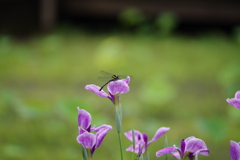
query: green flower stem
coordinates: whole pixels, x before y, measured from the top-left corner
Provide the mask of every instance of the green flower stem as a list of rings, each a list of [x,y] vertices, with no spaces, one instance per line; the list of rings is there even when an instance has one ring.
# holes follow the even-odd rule
[[[121,160],[123,160],[123,157],[122,144],[121,134],[122,122],[121,123],[122,120],[117,108],[116,109],[116,125],[118,136],[120,148]]]
[[[122,143],[121,135],[122,123],[122,107],[120,103],[119,102],[119,95],[117,94],[115,95],[114,96],[115,101],[114,103],[116,111],[115,117],[116,123],[116,125],[118,136],[120,148],[121,160],[123,160],[123,156]]]
[[[123,160],[123,155],[122,146],[121,133],[119,131],[118,134],[120,147],[121,160]]]
[[[139,160],[144,160],[143,156],[142,154],[139,158]]]
[[[166,134],[164,144],[164,148],[167,148],[168,146],[168,141],[167,136]],[[168,160],[168,154],[165,154],[165,160]]]
[[[117,107],[116,110],[115,118],[117,131],[119,133],[121,133],[122,125],[121,111],[118,110],[122,108],[121,107]]]
[[[145,158],[143,159],[147,160],[150,160],[149,152],[146,150],[145,153]]]
[[[84,160],[88,160],[88,154],[86,149],[81,145],[82,147],[82,152],[83,158]]]
[[[88,160],[92,160],[91,152],[89,148],[87,148],[88,156]]]

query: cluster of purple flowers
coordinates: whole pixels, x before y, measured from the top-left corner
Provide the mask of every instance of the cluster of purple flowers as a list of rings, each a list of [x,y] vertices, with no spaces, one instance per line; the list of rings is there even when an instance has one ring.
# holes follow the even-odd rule
[[[98,127],[95,126],[91,128],[91,121],[92,119],[90,113],[84,110],[85,109],[80,109],[78,106],[78,128],[79,134],[77,137],[77,139],[78,143],[82,144],[82,146],[90,151],[92,157],[96,148],[98,148],[101,144],[108,131],[112,129],[112,126],[108,125],[105,125],[105,124]],[[97,132],[94,134],[89,132]]]
[[[134,146],[132,145],[125,150],[128,151],[129,151],[142,154],[146,152],[148,148],[148,147],[151,143],[155,141],[159,138],[164,134],[170,130],[170,128],[166,127],[162,127],[158,129],[155,134],[153,138],[151,139],[153,140],[148,141],[148,137],[147,134],[139,132],[140,131],[134,130],[135,144],[135,148],[134,150]],[[133,141],[133,137],[131,129],[130,131],[129,131],[123,134],[131,141]]]
[[[230,152],[231,160],[240,160],[240,142],[230,141]],[[235,97],[231,99],[227,99],[226,101],[231,105],[237,108],[238,109],[240,109],[240,91],[238,91],[235,93]]]
[[[193,136],[191,137],[186,138],[188,139],[182,139],[180,146],[180,148],[176,147],[175,145],[172,147],[168,147],[161,150],[157,151],[156,156],[159,157],[165,154],[172,154],[175,158],[180,159],[185,159],[185,157],[189,157],[189,159],[193,159],[199,154],[203,155],[208,156],[210,151],[209,150],[206,145],[204,141],[200,139],[196,138]]]
[[[96,148],[98,148],[101,144],[108,131],[112,129],[112,126],[104,124],[104,125],[97,127],[96,126],[92,127],[91,122],[92,119],[90,113],[83,109],[78,108],[78,125],[79,135],[77,136],[77,140],[87,151],[88,149],[90,154],[92,158],[94,152]],[[172,154],[175,158],[183,160],[187,157],[191,160],[200,155],[208,156],[210,152],[206,145],[204,141],[198,138],[192,136],[185,139],[182,139],[180,143],[180,147],[173,146],[164,148],[156,152],[156,156],[159,157],[166,154]],[[134,143],[125,150],[130,151],[136,153],[139,157],[145,153],[146,153],[150,144],[158,139],[164,134],[171,129],[167,127],[160,127],[156,132],[153,138],[150,140],[148,140],[148,135],[137,130],[131,130],[124,133],[127,139]],[[100,87],[92,84],[85,87],[85,89],[89,90],[102,97],[108,98],[115,104],[120,102],[120,94],[127,93],[130,89],[128,85],[130,81],[130,77],[127,77],[127,79],[119,80],[110,82],[107,88],[108,92],[107,94],[104,90],[99,91]],[[232,160],[240,160],[240,142],[238,143],[234,141],[230,141],[230,156]],[[240,110],[240,90],[235,94],[235,98],[227,99],[227,102]]]

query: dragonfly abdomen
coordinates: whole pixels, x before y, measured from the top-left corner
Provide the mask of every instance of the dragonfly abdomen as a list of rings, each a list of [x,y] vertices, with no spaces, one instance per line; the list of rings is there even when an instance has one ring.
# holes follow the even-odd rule
[[[104,87],[105,86],[113,80],[110,80],[102,86],[99,91],[101,91]]]
[[[101,91],[103,88],[104,87],[109,83],[112,81],[115,81],[119,79],[119,77],[115,75],[113,75],[111,80],[110,80],[101,87],[99,91]]]

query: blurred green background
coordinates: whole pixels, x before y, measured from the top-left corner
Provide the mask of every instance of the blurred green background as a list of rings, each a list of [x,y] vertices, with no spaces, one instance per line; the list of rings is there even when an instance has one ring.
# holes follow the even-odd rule
[[[114,119],[114,107],[108,99],[100,97],[83,88],[88,84],[104,85],[98,79],[101,70],[116,74],[134,76],[130,83],[130,92],[120,96],[123,109],[123,132],[127,132],[133,128],[148,134],[151,139],[158,128],[165,126],[172,128],[167,134],[169,146],[174,144],[179,145],[181,139],[193,136],[204,140],[211,152],[209,157],[200,156],[199,159],[230,159],[229,152],[230,140],[240,141],[240,111],[234,107],[227,104],[226,99],[234,97],[235,92],[240,88],[240,76],[239,72],[240,64],[240,32],[238,28],[231,34],[226,35],[222,32],[206,32],[194,35],[177,34],[172,32],[176,22],[171,18],[172,14],[167,14],[157,20],[154,32],[152,26],[145,22],[143,18],[133,22],[125,18],[140,14],[132,9],[130,13],[126,12],[120,16],[126,26],[135,26],[134,32],[114,30],[102,32],[92,32],[86,29],[67,25],[58,28],[50,33],[33,35],[29,38],[17,39],[7,35],[0,36],[0,150],[0,160],[9,160],[22,159],[27,160],[82,159],[81,148],[76,139],[78,133],[77,118],[77,107],[84,109],[92,114],[92,125],[111,124],[114,129],[109,132],[102,144],[95,152],[94,159],[120,159],[118,142]],[[163,159],[165,157],[155,158],[155,152],[163,148],[165,135],[151,145],[149,149],[151,159]],[[123,135],[123,149],[127,148],[131,144]],[[128,152],[124,152],[125,159],[130,159],[132,154]],[[170,160],[175,158],[169,156]]]

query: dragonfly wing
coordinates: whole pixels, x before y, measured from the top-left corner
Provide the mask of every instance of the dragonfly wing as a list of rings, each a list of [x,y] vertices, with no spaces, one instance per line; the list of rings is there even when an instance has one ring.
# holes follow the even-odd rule
[[[126,79],[127,77],[128,76],[118,75],[119,79]]]
[[[128,77],[133,78],[133,76],[129,76],[121,75],[116,75],[120,78],[118,79],[126,79]]]
[[[109,73],[102,70],[103,71],[100,71],[101,74],[108,77],[112,77],[114,74]]]
[[[102,70],[103,71],[100,71],[101,74],[107,77],[99,77],[98,80],[102,81],[106,81],[104,82],[111,80],[112,79],[114,74],[109,73]],[[126,79],[127,77],[128,76],[121,75],[117,75],[118,77],[118,79]],[[131,78],[133,77],[131,76],[130,76]]]
[[[107,81],[111,80],[112,77],[98,77],[98,80],[104,82],[109,82]]]

